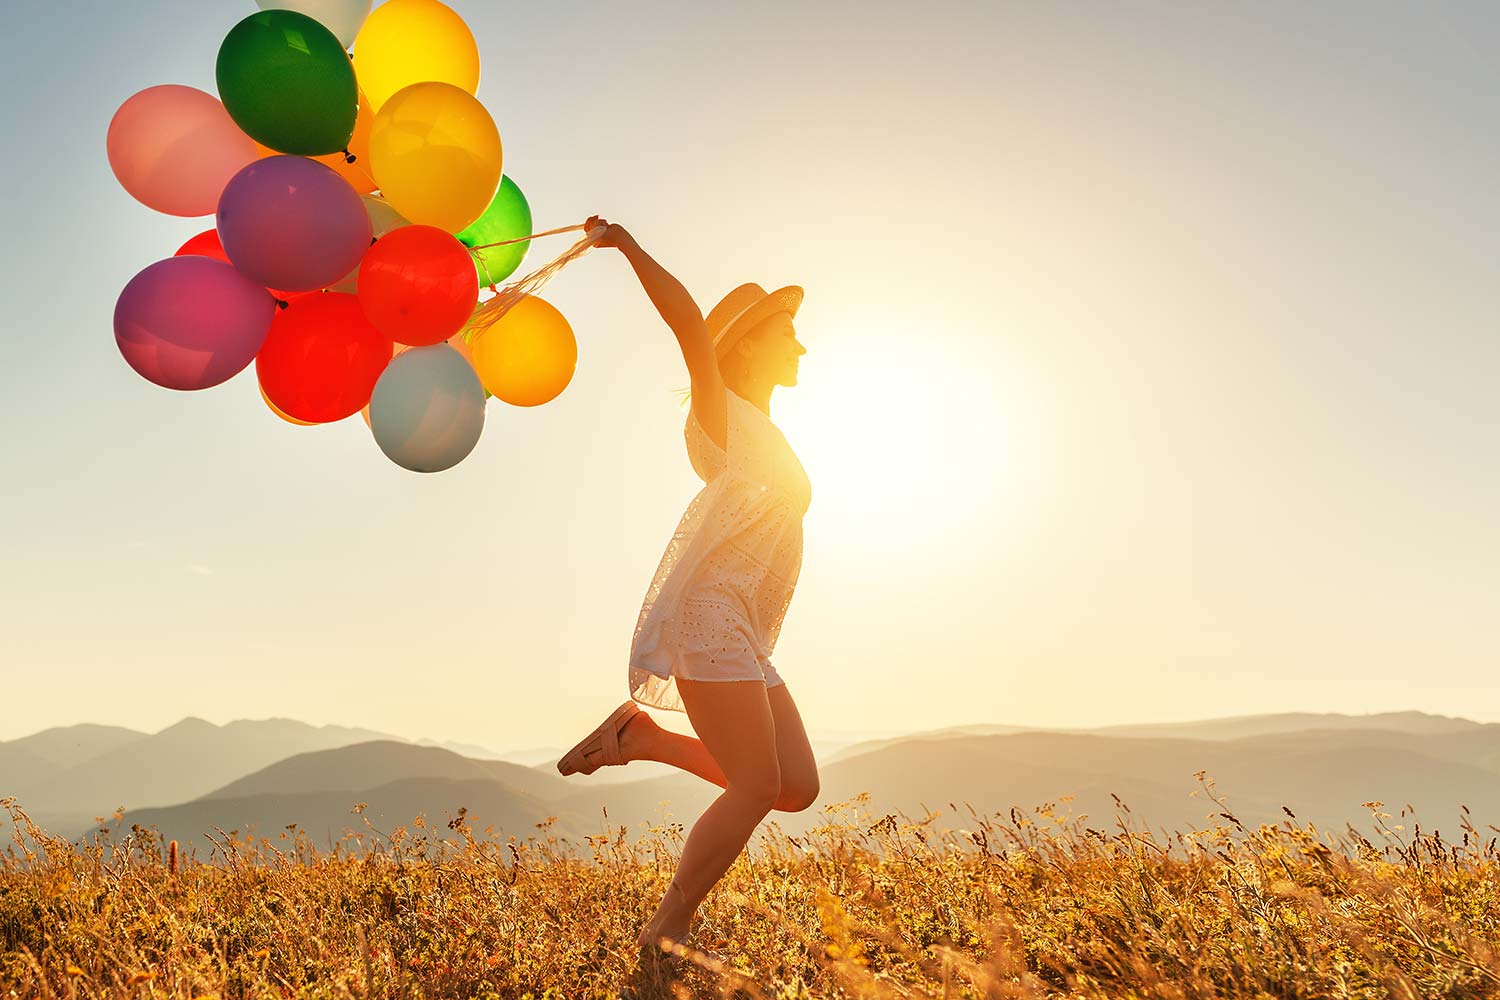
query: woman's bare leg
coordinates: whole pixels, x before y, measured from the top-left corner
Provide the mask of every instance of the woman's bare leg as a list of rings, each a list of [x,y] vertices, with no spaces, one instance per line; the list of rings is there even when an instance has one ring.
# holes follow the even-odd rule
[[[662,728],[644,711],[633,718],[621,732],[619,743],[622,755],[626,762],[634,760],[650,760],[668,764],[698,776],[722,788],[726,786],[727,780],[717,762],[699,739]]]
[[[708,808],[690,830],[676,873],[655,915],[642,931],[637,942],[644,948],[655,944],[663,936],[676,940],[686,937],[694,911],[742,851],[757,825],[771,811],[781,792],[774,721],[763,681],[693,681],[678,677],[678,687],[693,727],[726,780],[725,790]]]
[[[802,811],[816,799],[819,788],[817,768],[801,717],[785,683],[766,688],[775,727],[778,759],[782,778],[782,793],[773,809],[789,812]],[[649,760],[668,764],[698,776],[722,788],[727,786],[723,771],[700,739],[661,728],[648,714],[642,712],[634,717],[622,732],[620,738],[621,753],[625,760]]]

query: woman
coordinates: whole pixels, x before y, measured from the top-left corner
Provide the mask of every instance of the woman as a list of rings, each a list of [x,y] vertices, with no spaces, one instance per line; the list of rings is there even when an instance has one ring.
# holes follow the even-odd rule
[[[805,471],[769,414],[773,387],[796,385],[799,356],[805,353],[792,323],[804,292],[794,285],[769,294],[753,282],[734,289],[705,318],[686,289],[621,228],[594,217],[587,227],[608,226],[597,247],[617,247],[631,263],[646,292],[678,340],[691,380],[691,408],[684,431],[690,461],[705,485],[688,507],[647,591],[632,644],[629,667],[630,698],[558,762],[563,775],[644,759],[670,763],[725,788],[691,829],[676,872],[656,913],[637,938],[641,948],[684,943],[696,909],[743,848],[769,810],[800,811],[811,805],[820,790],[816,764],[796,705],[769,658],[799,574],[802,555],[802,519],[812,495]],[[698,739],[662,729],[636,703],[686,713]]]

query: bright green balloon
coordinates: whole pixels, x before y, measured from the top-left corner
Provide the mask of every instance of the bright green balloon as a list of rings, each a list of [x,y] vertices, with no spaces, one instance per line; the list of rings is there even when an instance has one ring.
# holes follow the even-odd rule
[[[292,10],[270,9],[246,17],[232,28],[219,49],[216,67],[217,88],[226,110],[242,131],[278,152],[313,156],[344,151],[352,136],[358,108],[358,95],[351,59],[333,32],[312,18]]]
[[[472,247],[531,235],[532,219],[529,205],[519,188],[509,176],[502,176],[501,183],[487,209],[480,218],[457,234],[457,239],[466,246]],[[477,251],[473,254],[481,286],[497,285],[517,269],[527,253],[530,243],[526,241]]]

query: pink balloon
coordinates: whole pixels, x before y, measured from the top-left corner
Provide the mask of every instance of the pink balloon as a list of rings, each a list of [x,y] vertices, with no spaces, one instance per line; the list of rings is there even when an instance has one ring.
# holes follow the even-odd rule
[[[361,262],[372,238],[372,222],[359,195],[334,169],[304,156],[276,155],[255,161],[237,172],[226,184],[218,204],[216,223],[222,246],[232,264],[244,274],[266,286],[289,291],[308,291],[331,286]]]
[[[144,378],[163,387],[181,390],[205,389],[220,384],[249,366],[265,340],[277,307],[269,291],[228,264],[206,256],[186,255],[164,259],[148,266],[133,277],[120,294],[113,317],[118,348],[129,365]]]
[[[253,141],[238,128],[217,98],[193,87],[169,84],[146,88],[123,102],[112,119],[107,132],[107,156],[113,172],[126,191],[148,207],[172,215],[190,217],[214,213],[220,196],[230,177],[259,156]]]

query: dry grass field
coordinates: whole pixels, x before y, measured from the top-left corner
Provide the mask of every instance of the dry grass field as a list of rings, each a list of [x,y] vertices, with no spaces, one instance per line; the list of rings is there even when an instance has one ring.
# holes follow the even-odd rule
[[[1493,828],[1425,832],[1409,817],[1368,804],[1379,839],[1303,826],[1291,814],[1278,826],[1244,829],[1205,775],[1198,775],[1208,821],[1201,830],[1151,833],[1123,802],[1111,825],[1064,815],[1066,801],[972,818],[965,829],[936,828],[931,816],[871,815],[863,797],[826,808],[815,832],[797,840],[769,823],[700,909],[693,937],[729,958],[727,966],[697,953],[640,953],[632,942],[669,880],[686,830],[674,823],[632,831],[605,826],[583,845],[561,840],[544,823],[525,841],[472,829],[462,809],[444,825],[417,817],[409,828],[354,833],[325,851],[295,826],[269,841],[218,831],[209,857],[183,857],[150,829],[112,829],[78,850],[34,827],[14,800],[4,800],[17,829],[0,868],[0,991],[10,998],[398,998],[784,997],[1411,998],[1500,996],[1500,875]]]

